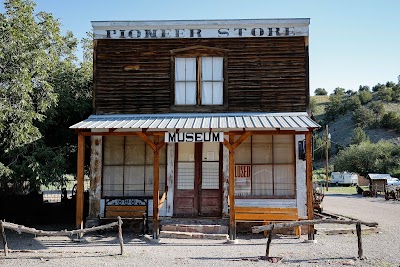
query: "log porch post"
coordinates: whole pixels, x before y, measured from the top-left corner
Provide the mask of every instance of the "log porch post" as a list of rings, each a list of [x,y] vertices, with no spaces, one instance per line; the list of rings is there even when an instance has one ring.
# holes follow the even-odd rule
[[[158,209],[159,203],[159,153],[160,149],[156,148],[154,151],[153,180],[153,239],[158,239],[159,237],[159,207]],[[155,136],[154,144],[157,146],[159,142],[159,136]]]
[[[307,199],[307,214],[308,220],[313,220],[314,218],[313,196],[312,172],[312,130],[310,130],[310,131],[306,133],[306,177]],[[314,240],[314,225],[309,225],[308,228],[308,240]]]
[[[78,141],[77,164],[77,181],[76,204],[76,225],[77,229],[83,229],[83,217],[84,195],[84,171],[85,149],[85,137],[82,133],[78,133]]]
[[[235,149],[249,136],[253,133],[248,131],[242,134],[235,143],[235,135],[230,133],[229,136],[229,142],[225,139],[223,143],[228,148],[229,152],[229,213],[230,217],[229,236],[230,240],[236,240],[236,231],[235,208],[235,175],[234,170],[235,166],[234,153]]]
[[[230,228],[229,234],[230,240],[236,240],[236,231],[235,210],[235,185],[234,168],[235,164],[234,155],[234,149],[231,147],[229,150],[229,198],[230,212],[229,210],[230,218]],[[230,135],[229,138],[229,143],[232,144],[234,143],[234,135]]]

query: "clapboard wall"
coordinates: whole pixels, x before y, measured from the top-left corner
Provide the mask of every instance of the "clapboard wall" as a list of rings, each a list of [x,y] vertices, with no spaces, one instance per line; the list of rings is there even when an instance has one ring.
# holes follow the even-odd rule
[[[294,112],[307,110],[309,93],[308,82],[308,56],[307,37],[275,37],[277,38],[195,39],[143,39],[139,40],[121,39],[103,39],[95,40],[94,66],[94,96],[93,105],[95,114],[122,114],[155,113],[190,112],[230,112],[234,111],[267,112]],[[225,49],[227,58],[225,73],[227,81],[227,104],[219,107],[175,107],[173,97],[173,71],[171,51],[196,46]]]

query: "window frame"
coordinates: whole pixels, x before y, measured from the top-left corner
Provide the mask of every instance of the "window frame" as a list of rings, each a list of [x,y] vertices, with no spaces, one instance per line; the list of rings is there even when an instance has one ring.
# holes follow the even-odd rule
[[[153,163],[151,164],[147,162],[147,155],[148,151],[152,151],[150,147],[143,141],[144,145],[144,164],[135,163],[127,164],[126,161],[126,150],[127,144],[126,138],[131,136],[121,136],[123,139],[123,148],[122,152],[123,156],[123,164],[105,164],[104,159],[105,147],[106,139],[110,137],[118,137],[118,136],[114,136],[104,136],[103,139],[102,153],[103,157],[102,169],[101,190],[101,194],[102,198],[112,197],[113,198],[149,198],[149,199],[153,197],[154,192],[150,195],[146,195],[146,166],[153,166],[154,170],[154,152],[153,155]],[[122,187],[122,195],[116,196],[111,196],[105,193],[104,186],[104,166],[118,166],[123,168]],[[143,194],[127,195],[124,193],[129,190],[125,190],[125,166],[144,166],[143,187]],[[164,188],[160,188],[160,192],[167,192],[167,164],[168,166],[167,157],[167,143],[165,146],[165,163],[159,165],[161,166],[165,166],[165,171],[164,176],[165,174]],[[154,183],[154,176],[153,181]]]
[[[250,195],[246,196],[235,195],[235,199],[297,199],[297,181],[296,176],[297,170],[295,139],[295,135],[288,134],[292,136],[293,146],[293,163],[279,163],[275,162],[274,155],[272,159],[271,163],[253,163],[253,135],[249,136],[250,146],[250,163],[237,163],[235,158],[235,165],[251,165],[250,190]],[[265,195],[263,196],[253,195],[253,166],[257,166],[259,165],[270,165],[272,168],[273,173],[274,173],[272,177],[273,187],[272,189],[273,195]],[[274,170],[275,166],[282,166],[284,165],[289,165],[293,166],[293,180],[294,178],[293,184],[294,188],[293,195],[280,196],[275,194],[274,190],[275,186],[275,172]],[[273,139],[275,135],[271,135],[272,137],[272,156],[274,154],[274,150],[275,144]],[[235,138],[241,136],[239,135],[235,135]],[[235,185],[236,183],[236,176],[235,178]]]
[[[198,111],[206,111],[211,109],[216,110],[221,109],[225,109],[228,105],[228,92],[227,88],[228,82],[227,72],[228,62],[228,58],[227,56],[228,50],[220,48],[200,46],[192,46],[185,48],[170,50],[171,60],[171,108],[174,110],[181,111],[185,110],[189,107]],[[223,98],[222,104],[215,105],[213,104],[201,104],[201,57],[222,57],[223,63],[223,80],[222,84],[223,88],[222,90]],[[196,105],[175,104],[175,59],[177,58],[196,58]]]

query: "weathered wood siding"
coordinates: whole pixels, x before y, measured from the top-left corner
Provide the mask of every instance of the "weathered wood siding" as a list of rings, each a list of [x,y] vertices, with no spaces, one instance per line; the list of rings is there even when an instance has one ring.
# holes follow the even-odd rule
[[[308,85],[308,52],[306,37],[280,37],[276,38],[209,39],[178,39],[156,40],[123,40],[115,39],[111,40],[103,39],[95,41],[94,110],[96,114],[162,113],[178,112],[194,112],[198,111],[209,112],[218,111],[222,112],[235,111],[291,112],[306,111],[309,92]],[[193,46],[202,46],[227,49],[227,68],[225,73],[228,80],[228,105],[221,107],[210,107],[203,108],[188,107],[182,110],[173,106],[173,76],[171,72],[171,50],[184,48]],[[128,65],[131,70],[124,70]]]

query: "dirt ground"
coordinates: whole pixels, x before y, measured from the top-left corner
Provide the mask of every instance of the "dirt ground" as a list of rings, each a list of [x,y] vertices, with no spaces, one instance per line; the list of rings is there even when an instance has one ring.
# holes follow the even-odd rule
[[[276,257],[282,257],[282,261],[278,263],[267,263],[258,257],[265,255],[266,239],[259,235],[239,235],[239,244],[227,244],[222,241],[196,240],[162,239],[160,243],[156,244],[130,231],[124,231],[124,256],[119,255],[120,249],[118,242],[117,232],[110,231],[101,235],[96,234],[86,235],[82,242],[75,242],[67,237],[36,237],[26,234],[18,234],[10,231],[6,231],[10,252],[9,256],[0,255],[0,266],[55,266],[59,267],[88,266],[257,266],[273,265],[278,266],[400,266],[400,229],[399,225],[400,213],[400,201],[385,201],[382,197],[374,198],[364,198],[354,195],[327,195],[324,200],[324,210],[330,212],[366,221],[379,223],[380,233],[363,233],[364,260],[357,259],[357,238],[355,234],[343,234],[329,235],[323,232],[330,226],[317,227],[316,243],[305,242],[307,236],[303,235],[301,239],[297,239],[291,236],[275,236],[272,242],[270,255]],[[53,226],[58,229],[64,229],[63,226]]]

